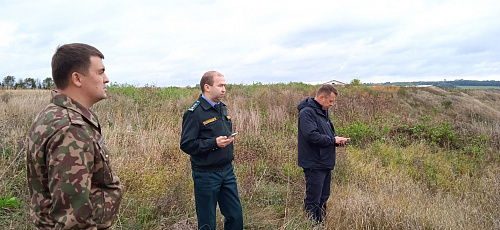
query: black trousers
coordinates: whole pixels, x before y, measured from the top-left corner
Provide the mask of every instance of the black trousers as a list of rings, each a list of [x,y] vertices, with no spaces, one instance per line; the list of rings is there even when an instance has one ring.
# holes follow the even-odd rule
[[[303,170],[305,175],[306,187],[306,196],[304,200],[304,208],[308,215],[313,219],[318,222],[322,222],[324,217],[326,213],[326,204],[328,199],[330,195],[331,175],[332,170],[328,169],[321,170],[319,169],[308,169],[304,168]]]

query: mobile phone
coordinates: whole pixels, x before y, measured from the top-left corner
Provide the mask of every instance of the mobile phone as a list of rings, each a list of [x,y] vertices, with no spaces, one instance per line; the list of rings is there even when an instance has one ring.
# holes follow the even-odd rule
[[[237,132],[233,133],[228,137],[233,137],[237,135],[239,133]]]

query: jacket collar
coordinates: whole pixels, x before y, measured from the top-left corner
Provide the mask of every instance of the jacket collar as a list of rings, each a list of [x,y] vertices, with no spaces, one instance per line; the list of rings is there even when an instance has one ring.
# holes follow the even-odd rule
[[[320,114],[328,117],[328,110],[324,110],[322,109],[322,105],[313,98],[311,98],[310,103],[309,103],[311,107],[315,109],[317,113],[319,113]]]
[[[205,110],[207,110],[214,107],[200,94],[199,98],[198,99],[200,102],[200,106]],[[225,104],[221,102],[220,101],[221,107],[224,106],[225,108]]]
[[[58,106],[63,107],[69,110],[71,110],[79,114],[86,119],[92,123],[95,127],[99,128],[99,122],[96,115],[93,112],[86,108],[82,105],[68,96],[62,93],[59,93],[55,90],[51,92],[51,96],[52,96],[51,102]],[[76,117],[71,117],[71,119],[79,119]]]

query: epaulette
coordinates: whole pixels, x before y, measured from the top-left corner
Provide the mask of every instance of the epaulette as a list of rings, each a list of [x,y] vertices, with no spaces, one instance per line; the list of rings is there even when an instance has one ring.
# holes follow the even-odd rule
[[[188,109],[188,111],[193,111],[199,106],[200,102],[199,100],[195,101]]]

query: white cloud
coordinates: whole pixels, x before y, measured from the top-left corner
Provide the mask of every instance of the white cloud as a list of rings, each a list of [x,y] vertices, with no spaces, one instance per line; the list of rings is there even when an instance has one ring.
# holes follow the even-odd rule
[[[21,78],[50,76],[50,58],[58,45],[73,42],[83,42],[93,45],[102,51],[106,57],[104,61],[111,81],[138,85],[149,84],[186,86],[196,84],[203,73],[209,70],[218,70],[226,75],[228,83],[319,81],[335,79],[346,82],[356,78],[364,82],[378,82],[383,79],[404,80],[409,79],[418,80],[427,76],[449,78],[467,76],[474,78],[490,79],[498,75],[498,63],[500,47],[495,39],[500,35],[500,3],[492,0],[434,0],[329,1],[232,1],[228,0],[210,1],[85,1],[81,2],[53,0],[42,1],[4,1],[0,10],[0,50],[1,54],[0,75],[16,75]]]
[[[0,20],[0,28],[2,28],[0,31],[0,49],[2,49],[2,50],[8,47],[14,39],[14,34],[17,28],[17,24],[13,22],[5,21]]]

